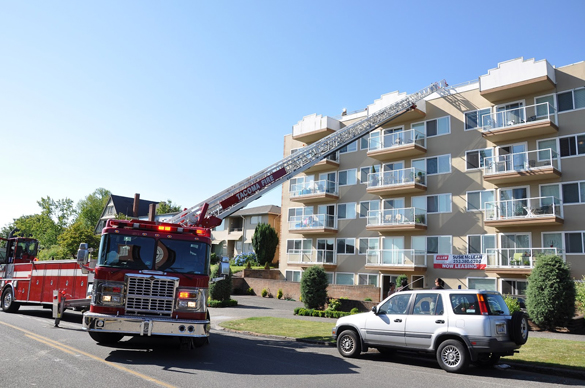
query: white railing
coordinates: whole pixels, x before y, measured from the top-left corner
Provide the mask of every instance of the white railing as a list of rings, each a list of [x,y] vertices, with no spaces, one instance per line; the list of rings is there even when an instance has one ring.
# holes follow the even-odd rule
[[[547,102],[529,106],[516,108],[483,115],[479,119],[478,125],[482,131],[491,131],[507,127],[542,121],[550,121],[556,124],[557,122],[557,110]]]
[[[426,186],[426,171],[411,167],[411,168],[382,172],[368,174],[368,180],[367,187],[370,188],[380,187],[395,186],[413,183],[421,184]]]
[[[373,226],[410,225],[418,224],[426,225],[426,211],[422,209],[410,207],[408,208],[402,208],[379,210],[374,210],[368,211],[367,218],[367,226]]]
[[[336,257],[337,255],[335,251],[327,250],[323,250],[311,249],[313,250],[292,249],[287,252],[287,263],[298,263],[331,264],[336,264]]]
[[[332,229],[337,229],[337,220],[334,215],[320,214],[315,214],[311,215],[299,216],[294,216],[290,218],[289,223],[289,230],[300,230],[321,229],[325,228]]]
[[[552,247],[550,248],[491,248],[486,250],[488,258],[487,263],[487,268],[533,268],[539,255],[557,255],[560,253],[558,249]],[[564,255],[560,255],[564,258]]]
[[[417,251],[413,249],[382,249],[378,250],[366,250],[366,266],[411,266],[413,267],[418,266],[427,267],[427,257],[425,251]]]
[[[380,136],[373,137],[370,135],[368,151],[371,151],[383,149],[388,149],[409,144],[416,144],[426,149],[426,138],[424,132],[416,129],[411,129],[409,130],[396,132],[385,134],[380,134]]]
[[[312,181],[301,183],[291,185],[290,192],[290,197],[292,198],[310,195],[327,194],[338,195],[338,189],[335,181],[325,180],[320,180],[318,181]]]
[[[484,221],[490,221],[512,219],[519,219],[541,217],[549,217],[554,216],[563,218],[562,209],[560,200],[552,196],[540,197],[507,200],[486,202],[485,207],[485,216]]]
[[[484,158],[484,175],[489,176],[515,171],[529,171],[552,167],[560,171],[560,167],[559,154],[550,149],[545,149],[522,152]]]

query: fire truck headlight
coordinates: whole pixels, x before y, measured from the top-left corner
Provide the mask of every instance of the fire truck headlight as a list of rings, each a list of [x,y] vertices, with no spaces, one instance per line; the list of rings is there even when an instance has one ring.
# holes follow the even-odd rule
[[[124,282],[104,281],[97,281],[94,285],[94,297],[93,299],[96,305],[113,306],[123,306],[124,302]]]
[[[177,298],[176,309],[186,311],[196,311],[200,308],[199,303],[201,299],[202,294],[201,290],[197,289],[180,289],[177,293]]]

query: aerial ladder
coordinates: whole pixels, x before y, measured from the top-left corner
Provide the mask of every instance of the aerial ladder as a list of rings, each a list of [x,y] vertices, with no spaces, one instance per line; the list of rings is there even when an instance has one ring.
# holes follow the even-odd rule
[[[447,82],[443,81],[433,83],[425,88],[402,99],[382,109],[377,111],[365,118],[339,130],[326,137],[303,148],[299,151],[266,168],[196,205],[181,212],[172,218],[168,222],[186,225],[194,225],[212,228],[221,224],[222,220],[279,185],[311,167],[329,155],[394,119],[415,108],[417,103],[432,94],[447,87]]]

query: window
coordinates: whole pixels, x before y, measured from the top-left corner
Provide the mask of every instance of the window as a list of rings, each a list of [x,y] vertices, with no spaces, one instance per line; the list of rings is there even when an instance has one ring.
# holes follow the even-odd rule
[[[494,201],[495,197],[495,190],[485,190],[483,191],[467,192],[467,211],[481,211],[485,210],[485,206],[486,202],[490,202]]]
[[[343,285],[354,285],[354,274],[352,273],[336,273],[336,284]]]
[[[413,160],[411,164],[413,168],[419,169],[425,171],[427,175],[441,174],[451,172],[451,155],[443,155],[429,158]]]
[[[299,176],[301,177],[296,177],[291,179],[290,182],[290,187],[289,191],[292,192],[297,193],[306,188],[310,186],[308,185],[315,180],[313,176]]]
[[[412,236],[412,246],[415,251],[423,252],[427,254],[452,254],[452,236]]]
[[[355,238],[340,238],[338,239],[337,240],[337,253],[340,254],[354,254],[355,252]]]
[[[369,149],[370,137],[370,133],[369,133],[365,135],[360,139],[360,149],[363,150],[367,150]]]
[[[488,118],[491,112],[491,108],[486,108],[480,110],[465,112],[465,130],[469,130],[483,127],[484,120],[484,116],[488,115]]]
[[[359,211],[359,218],[366,218],[368,215],[368,211],[378,211],[380,208],[380,202],[377,200],[374,200],[370,201],[364,201],[360,202]]]
[[[468,289],[475,289],[493,291],[497,291],[496,284],[496,279],[494,278],[468,278],[467,281],[468,285]]]
[[[585,181],[580,181],[576,182],[569,182],[560,184],[560,189],[558,184],[542,185],[540,188],[541,197],[549,197],[551,196],[562,200],[563,205],[579,203],[585,203]],[[552,202],[547,198],[542,200],[544,206]],[[559,204],[559,201],[555,199],[555,203]]]
[[[339,220],[344,219],[355,219],[356,217],[356,204],[354,203],[348,203],[346,204],[338,204],[338,218]]]
[[[341,148],[339,151],[340,154],[346,153],[353,152],[357,151],[357,141],[355,141]]]
[[[450,119],[449,115],[441,118],[426,121],[426,136],[431,137],[448,134],[450,133]]]
[[[542,161],[546,160],[550,158],[556,158],[556,154],[558,153],[557,143],[557,139],[548,139],[542,140],[537,141],[537,146],[538,150],[543,150],[538,152],[538,161]],[[548,149],[552,149],[552,153],[545,151],[543,151]]]
[[[526,295],[526,291],[528,282],[523,280],[506,280],[502,279],[502,289],[501,293],[504,295]]]
[[[447,194],[442,194],[426,196],[412,197],[411,201],[413,207],[424,210],[428,213],[447,213],[451,212],[451,194],[449,193]]]
[[[339,177],[339,186],[348,185],[355,185],[357,182],[357,170],[355,169],[352,169],[348,170],[340,171],[338,175]]]
[[[466,152],[466,170],[470,170],[482,168],[485,166],[485,158],[492,157],[493,155],[493,149],[488,148],[486,149],[474,150]]]
[[[285,274],[286,278],[287,281],[294,282],[300,282],[301,278],[301,271],[292,271],[286,270]]]
[[[334,284],[334,273],[328,272],[326,272],[326,275],[328,284]]]
[[[371,285],[377,287],[378,283],[378,275],[376,274],[358,274],[358,285]]]
[[[414,289],[420,289],[424,288],[424,276],[420,275],[412,275],[411,278],[411,288]]]
[[[304,207],[302,208],[289,208],[288,215],[289,216],[288,220],[291,221],[297,221],[304,217],[305,216],[312,215],[313,213],[313,208],[311,207]]]
[[[335,238],[329,238],[327,239],[317,239],[316,243],[317,257],[317,263],[335,263],[335,251],[334,247],[335,243]]]
[[[310,254],[312,250],[312,239],[292,239],[287,241],[287,252],[289,256],[296,254]]]
[[[554,100],[554,95],[549,95],[547,96],[543,96],[535,98],[536,112],[536,117],[540,119],[545,118],[550,115],[553,115],[554,110],[555,106]]]
[[[372,238],[360,238],[359,241],[359,249],[358,254],[362,255],[366,254],[368,250],[379,250],[379,239],[378,237],[374,237]]]
[[[250,224],[253,225],[258,224],[262,222],[262,216],[251,216],[250,220]]]
[[[380,165],[372,165],[374,166],[369,166],[360,168],[360,181],[363,185],[368,183],[368,174],[373,173],[379,173],[380,171]]]
[[[570,156],[583,155],[585,154],[585,134],[575,135],[559,138],[559,142],[560,154],[561,157],[566,157]]]
[[[565,232],[565,253],[584,253],[583,246],[584,248],[583,239],[583,232]]]
[[[585,108],[585,88],[580,88],[565,92],[557,93],[557,101],[558,111],[561,112],[577,109]]]
[[[495,248],[496,244],[496,236],[492,234],[486,235],[467,235],[467,253],[472,254],[487,253],[487,250]]]

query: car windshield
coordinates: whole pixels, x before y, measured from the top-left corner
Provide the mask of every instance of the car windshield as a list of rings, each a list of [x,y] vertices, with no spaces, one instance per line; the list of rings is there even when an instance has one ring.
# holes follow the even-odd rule
[[[154,270],[179,273],[208,275],[208,245],[200,242],[165,239],[156,240],[150,237],[115,235],[103,235],[100,246],[98,265],[107,267],[140,270]]]

